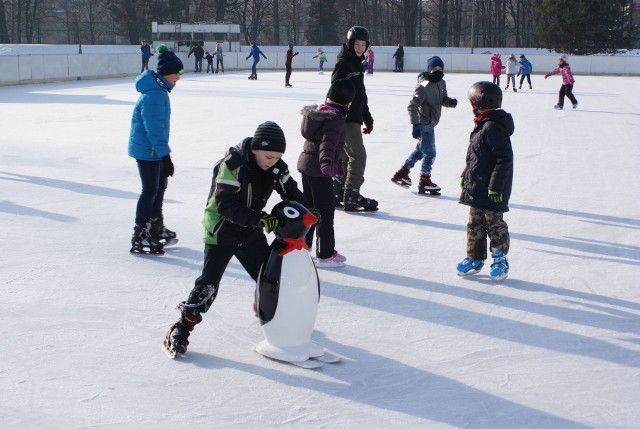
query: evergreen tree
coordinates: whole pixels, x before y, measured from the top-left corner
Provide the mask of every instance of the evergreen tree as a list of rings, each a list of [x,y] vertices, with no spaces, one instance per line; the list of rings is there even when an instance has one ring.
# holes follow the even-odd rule
[[[618,50],[631,48],[634,38],[630,14],[631,1],[627,0],[542,0],[541,5],[535,18],[534,26],[540,45],[557,51],[581,55],[614,52]]]
[[[342,38],[338,35],[337,28],[337,23],[339,15],[336,0],[311,0],[310,2],[308,23],[306,32],[306,36],[309,45],[340,45]]]

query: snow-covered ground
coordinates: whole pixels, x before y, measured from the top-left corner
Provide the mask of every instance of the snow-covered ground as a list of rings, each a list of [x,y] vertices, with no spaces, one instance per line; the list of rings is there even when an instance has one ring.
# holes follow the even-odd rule
[[[269,360],[251,350],[263,337],[251,307],[254,284],[234,259],[222,281],[219,297],[192,336],[188,355],[172,361],[161,350],[161,341],[200,272],[202,259],[201,218],[215,161],[265,119],[281,124],[289,141],[285,160],[294,167],[302,145],[299,110],[305,105],[323,101],[331,75],[293,71],[291,89],[284,89],[284,72],[259,72],[259,81],[248,81],[246,73],[185,75],[171,95],[173,113],[171,143],[176,170],[166,195],[165,214],[168,227],[177,231],[181,242],[161,257],[130,256],[128,250],[140,180],[133,160],[126,155],[130,116],[137,95],[130,78],[0,88],[1,145],[0,158],[0,291],[0,420],[6,428],[43,427],[378,428],[637,428],[640,420],[640,169],[640,96],[637,77],[577,77],[575,89],[579,110],[553,110],[561,77],[534,77],[534,89],[505,93],[503,107],[514,115],[515,180],[510,212],[504,216],[511,231],[510,278],[498,284],[485,273],[469,278],[456,277],[455,264],[465,256],[465,228],[469,209],[456,202],[473,115],[465,98],[469,85],[490,75],[447,74],[448,94],[461,100],[457,109],[446,109],[436,132],[438,155],[432,177],[444,189],[441,197],[424,197],[392,184],[389,179],[414,147],[406,108],[415,83],[415,74],[377,73],[366,81],[376,128],[365,139],[369,157],[363,194],[379,199],[381,212],[371,215],[336,214],[337,248],[349,258],[347,268],[320,271],[322,295],[313,339],[343,358],[343,362],[312,371]]]

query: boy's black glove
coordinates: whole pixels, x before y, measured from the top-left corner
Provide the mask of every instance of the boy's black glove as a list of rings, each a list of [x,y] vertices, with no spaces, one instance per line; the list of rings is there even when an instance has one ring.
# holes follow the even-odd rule
[[[170,155],[167,155],[162,158],[163,167],[164,169],[164,173],[165,177],[173,176],[174,172],[174,166],[171,159]]]
[[[274,231],[279,225],[279,221],[277,217],[265,212],[261,212],[261,216],[259,221],[260,225],[266,233],[270,233]]]
[[[415,140],[416,139],[420,138],[421,132],[420,134],[420,129],[419,124],[414,124],[412,130],[412,136]]]
[[[454,108],[456,108],[458,103],[457,99],[452,99],[451,103],[451,107]]]

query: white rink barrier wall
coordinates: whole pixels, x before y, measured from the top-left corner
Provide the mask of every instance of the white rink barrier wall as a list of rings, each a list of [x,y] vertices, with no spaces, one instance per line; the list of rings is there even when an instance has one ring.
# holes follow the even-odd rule
[[[138,46],[83,46],[83,54],[78,54],[78,45],[0,45],[0,85],[6,85],[129,76],[138,74],[142,65]],[[489,73],[490,58],[493,52],[501,53],[504,65],[511,52],[517,56],[523,52],[532,64],[534,74],[543,74],[557,67],[557,54],[546,50],[498,48],[494,49],[480,48],[471,54],[469,48],[429,48],[405,47],[404,71],[414,73],[424,70],[428,57],[439,55],[445,63],[445,72],[452,73],[458,72]],[[568,56],[573,74],[640,75],[640,55],[636,54],[609,56],[602,55],[588,56]],[[285,45],[260,47],[268,59],[261,58],[258,70],[284,70]],[[316,53],[316,47],[300,46],[293,49],[300,54],[293,59],[293,70],[318,70],[319,60],[312,58]],[[252,64],[252,59],[246,59],[250,48],[243,46],[243,52],[225,52],[224,61],[225,71],[249,71]],[[374,71],[388,72],[394,69],[395,61],[393,57],[396,47],[374,47]],[[325,72],[330,73],[333,69],[340,46],[323,47],[328,60],[324,65]],[[195,61],[193,57],[187,58],[187,52],[178,52],[187,73],[194,71]],[[149,63],[149,69],[155,69],[157,56],[153,56]],[[207,62],[203,59],[203,69],[206,70]]]

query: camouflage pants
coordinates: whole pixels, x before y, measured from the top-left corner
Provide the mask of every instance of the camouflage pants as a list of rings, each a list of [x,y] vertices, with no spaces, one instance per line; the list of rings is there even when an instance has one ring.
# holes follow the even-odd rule
[[[507,223],[503,219],[503,213],[471,207],[467,227],[467,257],[477,260],[483,260],[487,259],[487,236],[490,240],[490,249],[501,249],[505,255],[509,252],[510,240]]]

